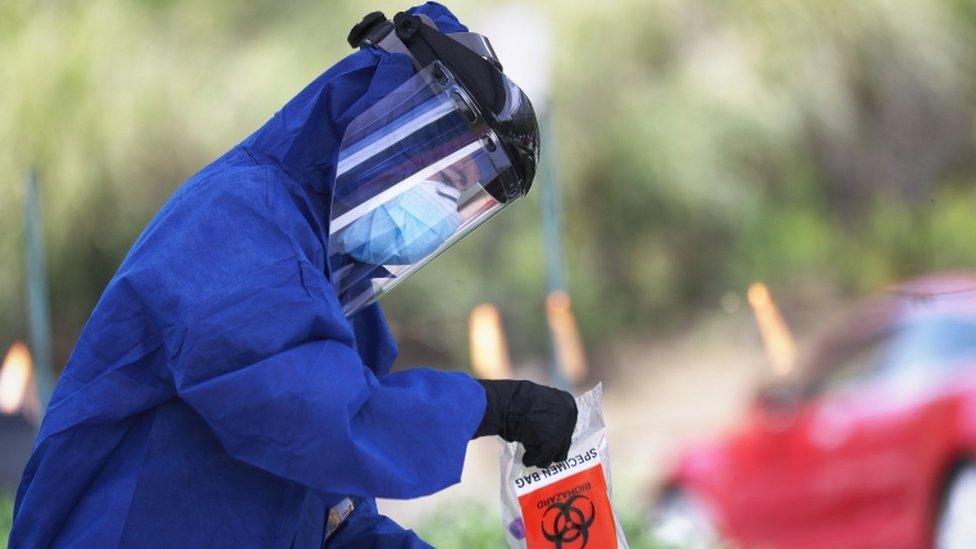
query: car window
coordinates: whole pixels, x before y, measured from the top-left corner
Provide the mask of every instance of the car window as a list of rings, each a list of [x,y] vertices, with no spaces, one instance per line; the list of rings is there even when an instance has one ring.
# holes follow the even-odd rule
[[[833,360],[825,374],[816,385],[816,393],[834,393],[855,387],[880,374],[885,364],[885,352],[890,340],[890,334],[879,334],[850,346],[834,355]]]
[[[976,322],[952,317],[936,317],[911,324],[900,329],[887,351],[885,369],[888,374],[897,375],[935,374],[949,372],[968,367],[967,358],[976,357]]]
[[[816,385],[816,393],[835,393],[859,387],[868,382],[884,379],[894,380],[898,379],[933,380],[962,369],[976,366],[976,321],[949,317],[936,317],[918,321],[897,327],[854,344],[843,350],[836,350],[827,371]]]

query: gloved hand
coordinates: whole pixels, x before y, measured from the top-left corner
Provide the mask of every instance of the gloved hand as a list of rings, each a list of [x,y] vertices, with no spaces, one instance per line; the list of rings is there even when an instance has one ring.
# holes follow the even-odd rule
[[[521,442],[526,449],[522,463],[527,466],[546,467],[552,463],[565,460],[570,447],[572,434],[576,424],[578,412],[574,398],[567,392],[526,381],[506,380],[478,380],[484,388],[487,396],[487,404],[483,420],[474,437],[497,435],[509,442]]]

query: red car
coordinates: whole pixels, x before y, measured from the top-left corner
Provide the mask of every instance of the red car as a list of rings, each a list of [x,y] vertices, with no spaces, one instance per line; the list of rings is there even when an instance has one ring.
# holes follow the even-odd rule
[[[653,511],[656,533],[664,541],[684,547],[709,547],[727,542],[736,547],[851,548],[976,548],[976,276],[957,274],[926,278],[903,284],[852,309],[817,344],[810,360],[802,364],[794,381],[760,391],[747,416],[731,434],[686,451],[666,477]]]

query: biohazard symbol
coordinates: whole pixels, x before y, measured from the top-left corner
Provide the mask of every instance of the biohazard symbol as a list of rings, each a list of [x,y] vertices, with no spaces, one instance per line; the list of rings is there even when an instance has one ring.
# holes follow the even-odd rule
[[[585,496],[575,495],[564,502],[554,503],[547,509],[542,518],[542,532],[545,539],[553,543],[556,549],[562,549],[565,544],[569,544],[579,541],[581,549],[586,547],[589,537],[589,529],[595,519],[595,507],[592,501]]]

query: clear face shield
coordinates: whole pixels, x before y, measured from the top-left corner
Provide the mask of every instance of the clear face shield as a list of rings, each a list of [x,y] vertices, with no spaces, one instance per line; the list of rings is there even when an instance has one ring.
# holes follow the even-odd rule
[[[384,294],[523,194],[526,188],[504,144],[462,83],[446,66],[436,60],[354,120],[348,127],[342,141],[337,164],[330,219],[329,261],[335,287],[346,314],[350,316]],[[520,101],[525,97],[519,93],[510,101]]]

